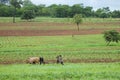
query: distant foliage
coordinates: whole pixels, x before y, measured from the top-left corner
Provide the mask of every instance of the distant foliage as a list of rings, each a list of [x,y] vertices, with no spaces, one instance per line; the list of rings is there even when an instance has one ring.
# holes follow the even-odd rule
[[[54,4],[53,4],[49,6],[47,6],[43,4],[37,5],[31,2],[33,1],[30,0],[0,0],[0,16],[4,16],[3,15],[7,17],[8,16],[12,16],[16,14],[17,16],[21,16],[25,9],[26,10],[34,10],[34,11],[37,17],[38,16],[44,16],[57,17],[61,18],[68,17],[72,18],[75,14],[81,14],[83,15],[81,16],[86,18],[87,17],[108,18],[120,18],[120,10],[118,10],[110,11],[109,7],[103,7],[96,10],[93,10],[93,7],[89,6],[84,6],[84,4],[75,4],[71,6],[70,5],[66,5],[58,4],[60,5]],[[15,12],[11,12],[15,14],[12,15],[10,11],[9,13],[9,7],[11,6],[15,8],[15,9],[12,10]],[[17,8],[19,10],[14,10]],[[5,7],[4,9],[2,8]],[[21,6],[22,4],[22,8]],[[19,9],[20,8],[22,9]]]
[[[22,4],[23,4],[22,0],[10,0],[11,7],[12,5],[14,7],[13,11],[14,9],[13,14],[13,23],[15,23],[15,19],[17,11],[17,9],[20,9]]]
[[[111,30],[109,31],[105,31],[104,34],[104,38],[106,41],[108,46],[110,43],[110,42],[114,42],[118,43],[120,40],[120,36],[119,32],[118,32],[115,30]]]
[[[21,17],[21,19],[24,19],[28,21],[35,18],[35,12],[31,10],[25,10]]]

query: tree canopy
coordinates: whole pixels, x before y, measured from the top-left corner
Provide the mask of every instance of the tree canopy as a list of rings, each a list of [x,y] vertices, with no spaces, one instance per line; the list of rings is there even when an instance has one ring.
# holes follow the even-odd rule
[[[24,10],[23,16],[22,14],[21,19],[23,19],[27,20],[27,21],[35,18],[35,14],[34,11],[30,10],[26,10],[25,12]]]
[[[5,16],[3,17],[12,16],[13,16],[15,14],[18,16],[21,16],[24,11],[26,10],[30,10],[34,11],[36,16],[43,16],[58,17],[71,17],[71,18],[76,14],[82,14],[82,17],[91,17],[106,18],[112,17],[115,18],[120,18],[120,10],[118,10],[110,11],[110,8],[109,7],[105,7],[97,9],[98,10],[93,10],[93,7],[89,6],[84,6],[84,4],[75,4],[71,6],[69,5],[64,5],[58,4],[60,5],[54,4],[53,4],[49,6],[43,5],[45,4],[36,5],[31,2],[31,0],[0,0],[0,16]],[[13,15],[11,14],[11,11],[15,11],[13,12],[12,13],[14,13]],[[21,6],[21,4],[23,1],[23,6]],[[17,10],[12,10],[13,8],[13,7]],[[17,9],[19,8],[21,7],[21,9]],[[10,3],[11,5],[8,4]]]

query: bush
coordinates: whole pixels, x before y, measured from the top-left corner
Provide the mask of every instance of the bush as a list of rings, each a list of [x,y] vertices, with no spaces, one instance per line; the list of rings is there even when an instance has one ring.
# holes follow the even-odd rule
[[[111,30],[109,31],[105,31],[104,34],[104,38],[106,41],[108,46],[110,43],[110,42],[114,42],[118,43],[120,41],[120,37],[119,32],[118,32],[115,30]]]
[[[22,15],[21,18],[22,19],[28,20],[27,21],[35,18],[35,12],[32,10],[25,10]]]

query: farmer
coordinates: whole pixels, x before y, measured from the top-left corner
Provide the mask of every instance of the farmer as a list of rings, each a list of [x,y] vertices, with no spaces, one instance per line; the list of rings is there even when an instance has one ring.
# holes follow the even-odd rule
[[[62,55],[58,55],[56,58],[57,60],[57,64],[60,63],[63,65],[64,65],[62,57]]]

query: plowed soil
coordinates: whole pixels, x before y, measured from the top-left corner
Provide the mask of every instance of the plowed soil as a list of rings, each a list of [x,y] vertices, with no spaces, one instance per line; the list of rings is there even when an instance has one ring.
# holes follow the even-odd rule
[[[120,62],[120,59],[111,59],[107,58],[105,59],[74,59],[68,60],[64,60],[64,63],[107,63]],[[13,60],[15,61],[10,60],[8,61],[6,61],[0,62],[0,64],[26,64],[26,61],[20,60]],[[56,62],[56,60],[47,60],[46,59],[45,64],[55,64]]]
[[[31,23],[27,22],[25,23],[5,23],[7,24],[3,23],[0,23],[0,36],[50,36],[65,35],[78,35],[93,34],[100,34],[104,32],[105,30],[109,30],[113,29],[108,27],[110,26],[114,26],[115,25],[119,26],[120,23],[119,22],[109,23],[84,23],[80,25],[80,29],[79,32],[77,29],[75,24],[71,23],[36,23],[38,22]],[[116,30],[120,31],[120,28],[113,28]],[[82,26],[83,29],[81,29]],[[86,29],[83,28],[86,27]],[[93,28],[90,28],[91,27]]]
[[[76,30],[0,30],[0,36],[50,36],[65,35],[79,35],[94,34],[101,34],[102,33],[106,30],[111,30],[109,29],[83,29],[78,31]],[[120,31],[120,29],[116,29],[119,31]]]

